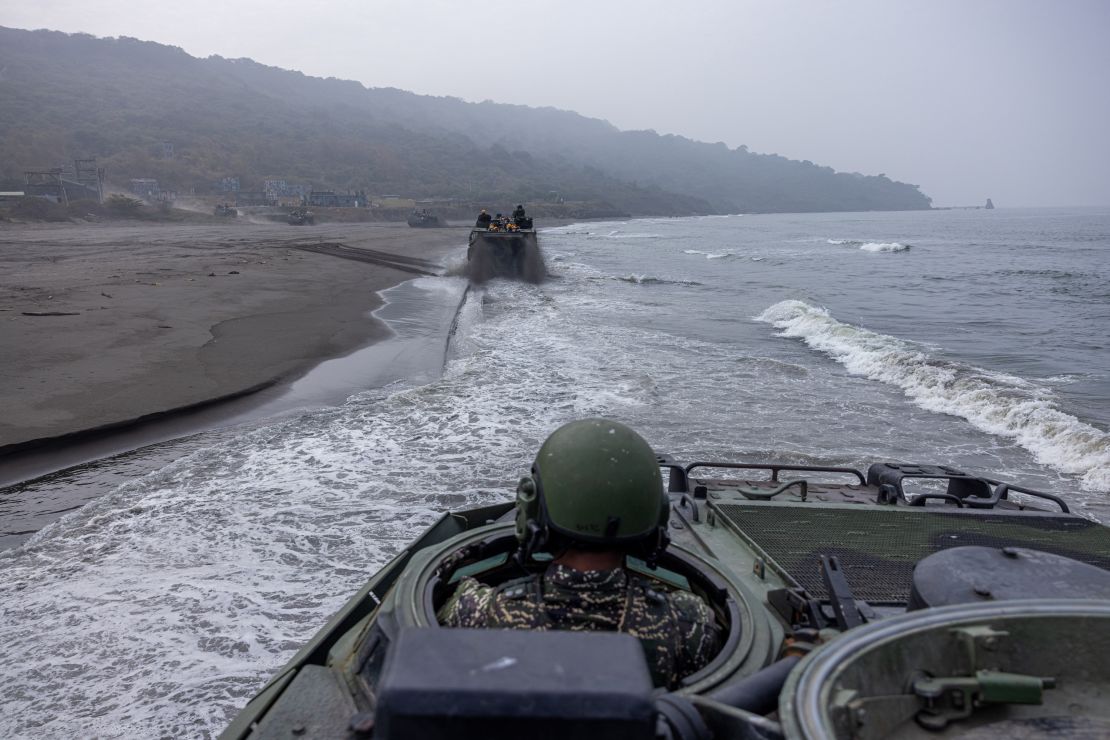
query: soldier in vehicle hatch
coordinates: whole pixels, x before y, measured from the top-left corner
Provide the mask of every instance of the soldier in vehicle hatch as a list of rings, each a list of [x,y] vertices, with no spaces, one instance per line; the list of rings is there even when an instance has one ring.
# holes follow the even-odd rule
[[[518,204],[512,213],[512,218],[515,222],[521,220],[525,218],[525,210],[522,204]]]
[[[663,491],[657,458],[645,440],[627,426],[598,418],[567,423],[551,434],[538,451],[530,476],[523,477],[517,490],[517,533],[522,561],[534,552],[549,552],[555,558],[544,573],[489,587],[467,576],[437,614],[441,624],[448,627],[622,631],[640,639],[655,685],[675,687],[680,679],[704,667],[719,652],[723,633],[706,601],[692,592],[672,589],[625,569],[625,556],[632,555],[653,562],[667,546],[668,501]]]
[[[492,218],[486,209],[482,209],[476,221],[476,227],[482,229],[488,229]]]

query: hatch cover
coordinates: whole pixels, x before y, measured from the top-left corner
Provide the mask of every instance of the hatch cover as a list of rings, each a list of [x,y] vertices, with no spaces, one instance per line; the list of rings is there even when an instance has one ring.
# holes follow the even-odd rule
[[[760,548],[782,571],[816,598],[827,599],[827,591],[821,574],[819,555],[837,556],[856,598],[877,604],[904,604],[908,600],[914,563],[935,551],[967,545],[994,547],[1018,546],[1058,554],[1110,570],[1110,529],[1080,517],[1051,514],[994,514],[951,512],[930,512],[889,507],[861,507],[829,508],[801,505],[745,503],[716,505],[720,513]]]

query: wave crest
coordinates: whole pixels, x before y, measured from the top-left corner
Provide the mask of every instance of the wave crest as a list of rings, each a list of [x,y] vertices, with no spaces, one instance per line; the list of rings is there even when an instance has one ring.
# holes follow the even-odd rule
[[[859,249],[863,251],[872,252],[900,252],[909,251],[911,247],[910,245],[897,242],[891,242],[887,243],[879,242],[870,242],[859,245]]]
[[[910,251],[911,245],[905,244],[898,242],[867,242],[858,240],[838,239],[830,239],[825,240],[827,243],[832,245],[858,247],[861,251],[874,252],[895,252]]]
[[[643,285],[665,285],[699,286],[703,284],[697,281],[683,280],[675,280],[660,278],[646,275],[632,274],[630,275],[616,278],[617,280],[634,284]]]
[[[780,336],[801,338],[808,346],[831,356],[850,372],[899,387],[914,403],[927,410],[961,417],[982,431],[1010,439],[1031,452],[1038,462],[1080,477],[1080,485],[1086,490],[1110,490],[1110,434],[1059,410],[1051,391],[1024,379],[934,357],[905,340],[839,322],[827,310],[794,299],[774,304],[755,319],[782,329]]]
[[[703,255],[707,259],[721,259],[735,256],[734,253],[728,251],[716,252],[708,252],[700,250],[690,249],[685,249],[682,253],[692,255]]]
[[[606,234],[591,233],[587,231],[590,239],[657,239],[662,238],[660,234],[648,233],[626,233],[619,230],[613,230]]]

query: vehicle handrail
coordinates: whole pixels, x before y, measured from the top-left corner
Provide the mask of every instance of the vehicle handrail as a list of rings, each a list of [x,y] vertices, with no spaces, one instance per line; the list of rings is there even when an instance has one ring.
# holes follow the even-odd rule
[[[857,469],[849,467],[800,465],[771,463],[732,463],[705,461],[699,461],[685,465],[685,471],[687,475],[695,468],[704,467],[712,467],[732,469],[770,470],[772,474],[771,482],[779,482],[779,471],[825,472],[849,474],[856,476],[861,485],[866,485],[866,479],[863,473]]]
[[[1070,514],[1070,510],[1067,504],[1062,498],[1052,494],[1012,484],[1002,482],[990,479],[983,479],[996,486],[992,495],[989,500],[992,505],[1000,500],[1008,500],[1008,495],[1010,491],[1016,492],[1038,498],[1046,499],[1055,503],[1059,506],[1062,512]]]
[[[954,503],[960,508],[965,508],[965,500],[952,494],[944,493],[923,493],[910,498],[905,498],[907,505],[923,507],[927,499],[935,499],[948,501]]]

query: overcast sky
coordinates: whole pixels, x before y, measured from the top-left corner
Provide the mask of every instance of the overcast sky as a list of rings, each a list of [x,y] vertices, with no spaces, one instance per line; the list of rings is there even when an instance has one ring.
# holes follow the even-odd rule
[[[856,1],[720,0],[533,0],[316,0],[180,0],[174,3],[125,0],[0,0],[0,25],[141,38],[178,46],[196,56],[248,57],[266,64],[429,94],[569,109],[608,120],[622,129],[651,129],[811,161],[841,170],[878,174],[917,184],[940,205],[979,205],[989,196],[999,205],[1110,205],[1110,0],[860,0]]]

